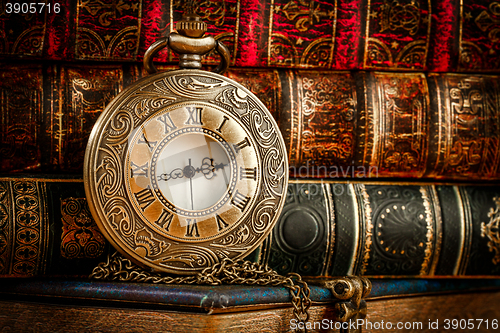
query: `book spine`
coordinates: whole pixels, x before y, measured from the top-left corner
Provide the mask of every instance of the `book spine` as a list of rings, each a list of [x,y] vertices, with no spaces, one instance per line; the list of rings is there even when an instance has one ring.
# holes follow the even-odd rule
[[[97,118],[111,100],[126,85],[136,80],[142,75],[137,67],[121,64],[84,66],[76,64],[62,66],[56,65],[43,65],[39,63],[21,64],[0,64],[0,92],[0,108],[2,115],[0,119],[0,148],[3,155],[0,164],[0,172],[52,172],[81,173],[83,169],[83,159],[88,137]]]
[[[374,72],[367,73],[296,71],[287,71],[282,77],[283,92],[291,102],[286,105],[283,97],[279,121],[288,149],[291,175],[300,178],[354,178],[379,177],[478,180],[483,179],[499,179],[499,128],[500,77],[496,76],[444,73],[440,74]]]
[[[209,26],[210,34],[227,45],[232,55],[231,65],[243,67],[276,67],[306,69],[426,71],[439,72],[488,72],[500,70],[498,34],[499,9],[495,2],[446,0],[442,1],[413,1],[405,4],[378,0],[339,0],[307,3],[287,0],[270,0],[263,2],[252,0],[230,0],[195,3],[194,10]],[[35,13],[24,13],[7,12],[7,5],[0,5],[0,40],[0,56],[4,58],[18,58],[54,60],[141,61],[146,48],[156,39],[175,30],[173,23],[181,19],[185,3],[173,0],[165,1],[143,0],[130,3],[105,0],[95,3],[61,0],[57,13],[46,8]],[[170,62],[176,59],[170,51],[164,51],[157,57],[157,61]],[[211,52],[206,59],[206,65],[218,63],[218,56]]]
[[[474,186],[377,184],[320,182],[291,182],[283,211],[272,233],[254,255],[263,263],[268,264],[280,274],[295,272],[305,276],[363,275],[373,277],[385,277],[498,276],[500,272],[499,244],[495,232],[500,212],[499,187]]]
[[[426,70],[429,43],[432,35],[431,26],[432,19],[430,1],[418,1],[402,4],[395,2],[390,3],[380,0],[368,0],[366,19],[366,28],[362,69],[371,70]]]
[[[500,67],[500,59],[499,54],[500,50],[499,35],[500,5],[498,2],[486,1],[474,2],[476,1],[465,1],[460,8],[459,44],[458,71],[467,72],[486,72],[497,71]]]
[[[251,0],[242,0],[240,4],[240,11],[239,15],[240,21],[238,44],[236,46],[236,56],[234,60],[236,66],[243,67],[265,67],[266,63],[267,41],[268,43],[269,30],[266,26],[269,15],[270,7],[267,1]]]
[[[81,180],[67,179],[46,179],[29,177],[12,179],[4,178],[0,179],[0,276],[6,277],[53,276],[79,276],[86,277],[98,263],[105,259],[110,250],[110,246],[98,229],[90,213]]]
[[[495,186],[468,186],[401,184],[388,183],[380,184],[291,180],[282,213],[271,234],[247,259],[266,264],[281,274],[296,272],[305,276],[318,277],[348,275],[359,275],[383,277],[469,277],[500,276],[500,244],[496,235],[500,216],[500,189]],[[15,178],[0,178],[0,277],[59,276],[88,276],[96,265],[114,251],[99,230],[89,211],[81,179],[19,177]]]
[[[458,51],[460,25],[460,5],[458,0],[444,0],[432,2],[431,7],[431,30],[434,36],[430,39],[427,70],[435,72],[450,72],[455,71],[458,67],[458,60],[459,56]]]
[[[238,69],[229,70],[226,75],[247,87],[266,105],[280,126],[288,151],[291,176],[299,178],[389,178],[476,180],[500,180],[500,76],[481,74],[374,72],[346,72],[276,69]],[[0,161],[0,172],[23,172],[48,173],[52,172],[81,173],[86,143],[94,123],[107,104],[126,86],[146,74],[141,66],[125,64],[96,65],[18,63],[0,65],[0,105],[3,115],[0,119],[0,145],[5,158]],[[169,67],[159,65],[160,71]]]

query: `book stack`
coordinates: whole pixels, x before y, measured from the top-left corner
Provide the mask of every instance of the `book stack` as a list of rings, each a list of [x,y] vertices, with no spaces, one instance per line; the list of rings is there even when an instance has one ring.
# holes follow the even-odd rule
[[[442,304],[465,299],[481,304],[480,320],[498,319],[498,291],[500,272],[500,65],[500,4],[489,1],[371,1],[228,0],[195,3],[195,11],[209,26],[208,31],[230,48],[232,68],[225,75],[249,88],[266,105],[278,123],[288,149],[290,180],[285,207],[272,233],[247,259],[268,265],[282,275],[293,271],[313,280],[348,275],[371,277],[375,287],[368,301],[368,319],[378,323],[385,318],[382,306],[407,308],[406,316],[424,321],[424,332],[438,319],[443,330]],[[181,318],[176,311],[184,309],[194,315],[202,310],[193,303],[172,303],[170,299],[144,299],[150,290],[134,285],[100,284],[86,280],[93,268],[115,251],[96,226],[86,202],[82,178],[83,160],[90,131],[105,106],[126,86],[147,74],[140,62],[149,44],[172,30],[184,10],[182,1],[62,1],[38,4],[34,13],[22,3],[0,3],[0,236],[0,276],[4,277],[0,305],[10,315],[0,316],[0,327],[22,327],[11,318],[37,308],[26,300],[46,303],[45,317],[29,317],[39,322],[62,311],[58,299],[79,308],[83,299],[92,299],[97,307],[119,304],[128,308],[122,318],[134,317],[134,309],[157,304]],[[264,315],[270,323],[275,317],[292,315],[283,309],[287,294],[250,303],[230,303],[227,318],[204,319],[218,329],[242,329],[226,325],[242,307],[264,313],[240,317],[248,321]],[[318,288],[312,299],[318,304],[312,317],[319,321],[329,317],[327,289]],[[176,56],[167,50],[157,56],[159,70],[173,69]],[[131,293],[132,298],[77,292],[91,289]],[[232,299],[242,291],[221,288],[216,297]],[[173,290],[166,287],[160,292],[196,292],[200,298],[210,291],[194,289]],[[218,63],[218,55],[210,53],[203,61],[207,68]],[[204,308],[208,314],[225,312],[223,304]],[[460,320],[471,317],[457,308],[448,312]],[[247,288],[244,293],[271,293],[281,288],[266,290]],[[386,296],[398,298],[391,306],[380,301]],[[444,300],[443,296],[423,296],[440,292],[455,293]],[[143,312],[137,325],[154,314]],[[275,330],[291,329],[287,321]],[[416,313],[424,306],[426,317]],[[254,326],[259,331],[269,326]],[[74,329],[85,331],[83,324]]]

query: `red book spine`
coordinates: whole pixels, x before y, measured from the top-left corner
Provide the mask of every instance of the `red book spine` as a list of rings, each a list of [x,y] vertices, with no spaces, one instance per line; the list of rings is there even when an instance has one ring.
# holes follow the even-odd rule
[[[66,0],[62,1],[58,1],[62,10],[57,13],[50,13],[46,12],[45,17],[46,15],[46,33],[44,39],[44,52],[43,57],[48,59],[59,60],[74,59],[75,34],[68,22],[72,22],[75,20],[74,11],[66,9],[71,8],[70,4],[70,0]]]
[[[360,68],[362,56],[362,52],[364,43],[363,33],[365,30],[366,19],[364,15],[366,12],[366,1],[362,0],[354,1],[338,1],[336,13],[336,29],[334,47],[332,69],[341,70],[347,70]]]
[[[240,23],[238,47],[238,52],[236,56],[235,63],[236,66],[245,67],[262,67],[266,66],[266,57],[268,30],[266,26],[266,18],[269,16],[265,14],[269,12],[269,5],[264,2],[256,0],[242,0],[241,5],[244,9],[240,14]]]
[[[138,59],[142,59],[143,56],[149,46],[159,38],[161,37],[161,20],[162,10],[161,3],[157,1],[151,1],[143,3],[143,10],[141,22],[140,33],[140,38],[138,55]]]
[[[371,0],[298,1],[284,0],[228,0],[196,3],[194,10],[208,25],[208,33],[226,44],[232,56],[231,65],[241,67],[273,67],[307,69],[418,71],[445,72],[500,72],[500,48],[499,38],[500,6],[497,2],[448,0],[436,1],[418,0],[406,3]],[[56,14],[52,3],[51,12],[46,8],[39,13],[31,14],[8,12],[5,4],[0,5],[0,57],[54,60],[141,61],[145,51],[154,40],[175,30],[174,23],[180,20],[185,9],[185,3],[172,1],[142,0],[134,2],[104,0],[97,2],[79,2],[61,0]],[[175,58],[168,49],[155,57],[158,62],[173,62]],[[209,53],[204,64],[213,65],[219,61],[216,53]]]
[[[431,14],[430,1],[414,1],[403,4],[378,0],[368,0],[366,23],[366,29],[363,64],[362,69],[393,70],[425,70],[431,36]]]
[[[493,1],[468,1],[462,4],[460,15],[459,38],[459,53],[458,71],[472,72],[483,71],[488,72],[500,70],[500,3]]]
[[[443,0],[434,2],[432,8],[432,22],[431,29],[433,33],[430,45],[430,50],[428,58],[428,70],[435,72],[448,72],[456,70],[458,61],[458,37],[460,12],[460,5],[458,0]]]

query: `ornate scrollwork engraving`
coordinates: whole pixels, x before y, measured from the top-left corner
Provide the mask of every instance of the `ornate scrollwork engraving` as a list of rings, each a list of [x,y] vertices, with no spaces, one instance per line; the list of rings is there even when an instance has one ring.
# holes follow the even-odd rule
[[[223,87],[227,86],[227,82],[212,77],[207,75],[200,74],[195,76],[177,75],[179,76],[173,75],[166,78],[165,81],[172,92],[180,97],[195,99],[198,98],[205,99],[209,98],[212,99]]]
[[[288,169],[283,140],[279,138],[277,125],[259,101],[246,89],[222,76],[195,70],[183,70],[153,75],[136,87],[130,87],[115,99],[97,122],[98,130],[92,145],[95,149],[90,154],[85,176],[93,198],[91,204],[103,220],[107,233],[122,250],[137,261],[161,271],[193,274],[226,258],[240,258],[253,249],[270,231],[277,219],[284,200]],[[192,177],[201,177],[207,180],[230,177],[236,181],[249,181],[253,192],[231,187],[213,207],[202,208],[208,217],[202,219],[190,208],[167,204],[160,199],[163,190],[154,188],[152,180],[175,169],[186,171],[188,176],[174,179],[189,182]],[[207,137],[207,130],[231,138],[226,144],[216,143],[234,163],[243,163],[224,176],[222,169],[230,163],[217,161],[217,176],[207,177],[196,169],[203,161],[193,161],[193,173],[182,165],[155,172],[157,163],[165,163],[161,154],[168,146],[167,139],[175,143],[172,133],[179,133],[179,138],[189,135]],[[225,128],[232,130],[223,135]],[[224,205],[224,210],[217,210]]]
[[[91,217],[86,200],[81,198],[68,198],[61,201],[61,209],[63,228],[63,233],[61,236],[61,255],[65,258],[69,259],[80,258],[95,258],[100,256],[104,252],[104,248],[106,243],[104,238],[99,231],[95,222]]]
[[[175,268],[182,272],[182,270],[197,269],[214,266],[213,265],[221,260],[212,250],[199,246],[191,246],[188,248],[171,248],[168,252],[168,254],[164,254],[161,259],[157,259],[155,262],[169,267]]]
[[[229,235],[213,243],[214,246],[220,245],[224,247],[229,246],[236,244],[248,243],[246,241],[250,238],[254,239],[247,225],[242,225],[237,231],[236,233],[232,234]]]
[[[159,257],[164,255],[163,254],[170,246],[170,244],[156,238],[154,236],[151,232],[146,229],[142,229],[135,233],[135,244],[139,247],[145,248],[146,252],[144,256],[151,260],[155,260]],[[137,252],[140,250],[136,247],[135,251]]]
[[[487,216],[491,219],[488,223],[482,222],[481,225],[481,237],[483,238],[487,237],[489,241],[488,242],[488,247],[490,251],[496,253],[492,260],[493,264],[498,265],[500,262],[500,198],[496,196],[493,200],[495,204],[495,207],[490,209]]]
[[[236,114],[240,117],[242,117],[248,113],[249,108],[248,101],[244,93],[242,96],[239,96],[238,90],[231,87],[223,90],[215,99],[218,105],[228,109]]]
[[[132,131],[134,122],[130,113],[126,111],[120,111],[109,125],[107,129],[109,143],[116,145],[123,143],[127,140],[130,133]]]
[[[273,147],[278,137],[278,133],[272,130],[273,129],[270,118],[262,113],[258,111],[258,109],[254,108],[250,115],[250,122],[249,122],[252,132],[258,135],[259,142],[261,145],[263,151],[271,147]]]
[[[280,156],[280,152],[276,148],[272,148],[267,151],[263,157],[263,165],[266,166],[263,170],[263,176],[266,186],[273,195],[278,196],[283,195],[284,189],[282,186],[283,182],[283,178],[286,177],[286,165],[283,160]]]
[[[124,198],[120,197],[115,197],[107,201],[104,207],[106,210],[106,217],[109,222],[114,229],[126,237],[132,236],[134,232],[134,220],[132,211]]]

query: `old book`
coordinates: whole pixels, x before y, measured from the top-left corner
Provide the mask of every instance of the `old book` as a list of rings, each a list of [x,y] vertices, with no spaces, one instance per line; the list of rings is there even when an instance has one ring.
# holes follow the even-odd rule
[[[122,64],[102,65],[84,65],[72,64],[63,66],[53,65],[44,65],[38,61],[29,63],[4,63],[0,65],[0,92],[0,107],[2,115],[0,122],[0,150],[4,157],[1,161],[1,172],[46,172],[63,171],[67,173],[81,173],[84,154],[89,134],[96,120],[107,104],[126,86],[140,77],[137,67]]]
[[[139,55],[143,55],[148,46],[160,37],[161,2],[154,0],[143,0],[136,2],[125,2],[103,1],[97,2],[62,0],[55,2],[31,3],[1,2],[0,7],[0,37],[2,41],[0,45],[0,55],[6,58],[13,58],[61,60],[135,61]]]
[[[60,176],[56,178],[1,178],[0,183],[0,276],[24,277],[37,275],[80,276],[86,277],[99,262],[105,259],[110,250],[110,246],[98,229],[97,225],[91,216],[85,196],[82,179],[65,178]]]
[[[486,277],[500,276],[500,244],[496,236],[500,205],[500,190],[498,186],[464,186],[417,184],[380,184],[291,180],[288,190],[287,199],[281,216],[271,234],[247,259],[268,265],[281,274],[293,272],[312,277],[356,275],[392,277]],[[98,229],[89,211],[81,180],[58,178],[4,178],[0,182],[0,240],[0,276],[88,276],[94,267],[113,251]]]
[[[285,332],[296,331],[298,324],[294,316],[289,291],[282,287],[250,286],[197,286],[114,283],[62,280],[11,280],[2,280],[0,287],[0,329],[13,332],[24,332],[35,326],[38,332],[87,332],[91,331],[108,332],[134,332],[150,330],[157,332],[204,332],[211,331],[234,332]],[[499,304],[499,285],[497,280],[480,281],[458,280],[420,281],[408,280],[372,280],[372,291],[366,298],[366,318],[350,322],[350,329],[357,328],[365,332],[391,332],[405,330],[424,332],[442,331],[454,328],[467,327],[476,332],[490,332],[498,328]],[[329,290],[310,285],[312,305],[309,309],[308,332],[339,331],[342,323],[337,319],[341,311],[340,302],[332,298]]]
[[[496,186],[461,186],[418,184],[406,185],[394,183],[379,184],[339,182],[309,182],[290,183],[286,205],[271,235],[258,250],[258,261],[268,264],[282,274],[293,271],[306,276],[323,276],[342,275],[435,277],[442,276],[477,276],[496,275],[500,273],[499,249],[496,243],[495,229],[498,218],[500,189]]]
[[[284,0],[269,1],[243,0],[226,1],[196,2],[193,10],[208,23],[210,33],[229,47],[232,57],[232,65],[243,67],[273,67],[351,70],[382,70],[450,72],[454,71],[481,72],[500,71],[498,36],[499,5],[485,1],[414,1],[405,3],[371,0],[311,2]],[[29,6],[2,5],[0,17],[0,56],[7,58],[47,59],[56,60],[139,61],[147,48],[154,40],[173,30],[173,23],[180,19],[186,4],[180,1],[141,0],[132,4],[109,0],[93,2],[62,0],[56,4],[37,5],[35,14]],[[166,50],[159,55],[158,60],[169,62],[175,58]],[[218,63],[217,56],[209,54],[206,64]]]
[[[284,69],[238,69],[230,70],[226,75],[247,87],[266,105],[278,122],[287,146],[291,175],[300,178],[412,178],[474,180],[489,180],[500,179],[500,75],[446,73],[442,74],[371,72],[296,71]],[[60,172],[81,174],[87,140],[96,119],[112,98],[127,85],[145,75],[141,66],[125,64],[91,65],[32,63],[10,63],[0,66],[0,105],[3,116],[0,120],[0,149],[5,158],[0,161],[0,172]]]

